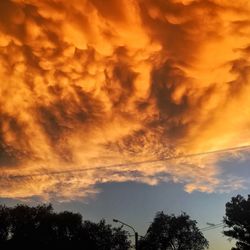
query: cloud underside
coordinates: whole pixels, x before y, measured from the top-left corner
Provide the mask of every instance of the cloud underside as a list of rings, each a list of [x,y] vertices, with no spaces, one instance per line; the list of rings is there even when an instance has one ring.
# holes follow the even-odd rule
[[[14,198],[38,196],[44,198],[76,199],[89,196],[98,192],[95,187],[97,183],[132,181],[142,182],[154,185],[162,181],[172,181],[184,184],[186,191],[200,190],[206,192],[223,191],[243,187],[244,180],[228,175],[227,180],[220,178],[219,160],[230,156],[225,153],[170,159],[168,158],[248,145],[250,141],[250,98],[250,3],[246,0],[231,1],[225,0],[166,0],[80,0],[6,0],[0,2],[0,177],[0,196]],[[165,161],[151,162],[159,159],[169,159]],[[145,162],[136,164],[131,162]]]

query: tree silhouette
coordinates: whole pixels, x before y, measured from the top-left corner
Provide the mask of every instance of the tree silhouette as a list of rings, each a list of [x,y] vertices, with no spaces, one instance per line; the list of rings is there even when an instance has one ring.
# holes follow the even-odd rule
[[[0,246],[4,244],[8,239],[11,225],[10,221],[10,217],[9,210],[6,206],[0,206]]]
[[[51,238],[53,239],[53,229],[52,224],[53,210],[51,206],[45,206],[29,207],[25,205],[19,205],[9,210],[10,218],[10,223],[11,225],[9,233],[10,237],[8,242],[12,247],[16,246],[20,246],[31,247],[35,243],[39,243],[40,246],[44,245],[44,246],[48,245]]]
[[[30,207],[26,205],[18,205],[13,208],[11,208],[4,206],[0,206],[0,249],[67,249],[101,250],[127,250],[130,248],[131,244],[128,238],[128,233],[120,228],[113,228],[103,220],[98,223],[87,221],[82,222],[82,216],[79,214],[66,211],[59,213],[55,213],[51,205],[41,205],[34,207]]]
[[[111,228],[111,226],[106,224],[104,220],[102,220],[98,223],[94,223],[89,221],[85,221],[83,225],[83,234],[86,240],[87,245],[88,249],[99,250],[99,249],[104,250],[126,250],[130,248],[130,242],[128,239],[128,233],[124,231],[119,228]]]
[[[236,245],[236,247],[233,247],[232,250],[249,250],[250,248],[250,196],[249,194],[247,199],[246,199],[240,195],[235,196],[237,197],[232,197],[230,202],[226,203],[226,214],[224,218],[224,225],[230,230],[226,230],[222,233],[227,236],[229,237],[237,240]]]
[[[190,218],[187,214],[183,213],[179,216],[171,215],[167,215],[162,212],[158,212],[155,217],[154,220],[149,227],[147,231],[146,236],[139,241],[139,249],[142,250],[202,250],[208,247],[208,241],[204,237],[201,231],[196,227],[196,221],[190,219]]]

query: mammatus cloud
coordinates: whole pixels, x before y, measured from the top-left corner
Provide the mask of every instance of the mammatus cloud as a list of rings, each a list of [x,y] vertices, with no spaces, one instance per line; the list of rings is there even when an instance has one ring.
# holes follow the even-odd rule
[[[227,0],[103,0],[6,0],[0,2],[0,193],[1,197],[24,197],[39,196],[46,198],[74,199],[93,194],[97,183],[115,181],[138,181],[154,185],[161,181],[173,180],[184,184],[188,193],[196,190],[211,192],[218,190],[227,190],[230,182],[230,188],[240,188],[243,184],[242,180],[232,177],[227,182],[219,177],[218,160],[226,154],[182,158],[159,162],[150,162],[142,164],[128,164],[132,162],[146,161],[246,145],[250,142],[250,111],[249,107],[250,81],[250,3],[246,0],[231,1]]]

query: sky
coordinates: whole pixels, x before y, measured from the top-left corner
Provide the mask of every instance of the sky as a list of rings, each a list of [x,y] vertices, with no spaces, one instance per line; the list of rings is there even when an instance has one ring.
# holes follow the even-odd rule
[[[151,221],[155,213],[162,210],[176,213],[186,211],[204,227],[207,221],[215,223],[220,222],[224,213],[224,205],[236,193],[248,194],[250,173],[248,168],[250,143],[250,98],[250,2],[246,0],[80,0],[5,0],[0,3],[0,202],[8,204],[42,202],[52,202],[58,210],[67,208],[81,211],[83,215],[94,220],[115,215],[138,226],[140,232],[144,233],[147,227],[146,221]],[[216,230],[207,233],[212,249],[229,249],[229,244]]]

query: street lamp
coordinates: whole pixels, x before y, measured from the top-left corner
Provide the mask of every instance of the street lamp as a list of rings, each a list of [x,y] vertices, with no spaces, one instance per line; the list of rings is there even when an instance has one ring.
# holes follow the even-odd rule
[[[138,234],[135,229],[131,226],[117,219],[113,219],[113,222],[118,223],[119,223],[132,229],[134,233],[135,237],[135,250],[138,250]]]

